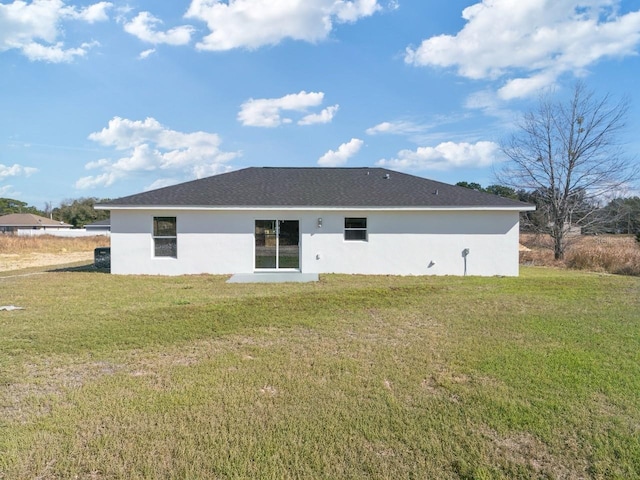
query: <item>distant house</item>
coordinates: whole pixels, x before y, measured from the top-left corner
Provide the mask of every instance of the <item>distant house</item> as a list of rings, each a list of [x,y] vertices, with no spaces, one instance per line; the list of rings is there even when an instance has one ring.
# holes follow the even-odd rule
[[[20,213],[15,213],[2,216],[0,216],[0,233],[8,233],[19,234],[22,232],[26,232],[36,230],[40,233],[47,232],[52,232],[71,229],[72,225],[33,214],[28,213],[24,214]]]
[[[94,207],[111,211],[111,272],[117,274],[148,274],[171,275],[211,273],[256,275],[267,272],[313,274],[330,273],[412,275],[518,275],[519,212],[536,209],[533,205],[380,168],[247,168],[236,171],[120,198]]]
[[[109,234],[111,227],[110,223],[110,219],[104,219],[85,225],[85,230],[90,233],[97,235],[102,235]]]

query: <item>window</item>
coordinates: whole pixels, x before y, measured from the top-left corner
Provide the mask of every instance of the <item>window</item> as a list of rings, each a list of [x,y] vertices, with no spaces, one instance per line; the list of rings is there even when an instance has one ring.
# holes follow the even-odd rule
[[[154,252],[155,257],[177,257],[177,226],[176,217],[154,217],[153,226]]]
[[[350,241],[367,241],[367,218],[356,218],[347,217],[345,220],[344,239]]]

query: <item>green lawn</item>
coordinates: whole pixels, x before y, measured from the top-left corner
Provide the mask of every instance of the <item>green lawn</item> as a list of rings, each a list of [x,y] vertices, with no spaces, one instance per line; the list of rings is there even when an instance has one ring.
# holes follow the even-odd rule
[[[225,478],[570,478],[640,478],[640,278],[524,268],[520,278],[323,276],[314,284],[228,284],[220,276],[127,277],[96,273],[68,272],[0,278],[0,305],[19,305],[26,309],[0,313],[0,479]]]

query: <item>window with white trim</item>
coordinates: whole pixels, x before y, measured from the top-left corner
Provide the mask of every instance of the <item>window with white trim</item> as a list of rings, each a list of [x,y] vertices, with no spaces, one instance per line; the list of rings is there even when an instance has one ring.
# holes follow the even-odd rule
[[[153,217],[153,224],[154,257],[170,257],[177,258],[177,222],[176,217]]]
[[[345,241],[367,241],[367,218],[357,217],[346,217],[345,219],[344,236]]]

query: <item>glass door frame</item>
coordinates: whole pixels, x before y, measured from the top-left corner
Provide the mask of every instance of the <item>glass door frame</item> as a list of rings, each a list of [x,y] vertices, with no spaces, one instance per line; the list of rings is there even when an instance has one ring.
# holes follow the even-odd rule
[[[300,246],[301,240],[299,220],[254,218],[254,271],[301,271],[300,262]],[[286,244],[288,242],[281,242],[285,237],[289,238],[281,228],[284,223],[291,224],[295,224],[293,231],[297,234],[297,238],[293,238],[294,243],[290,245]],[[282,261],[287,259],[293,260],[296,266],[289,266],[281,267]],[[289,253],[293,253],[293,255],[284,255],[285,251],[289,247],[295,247],[295,253],[291,248]],[[273,255],[269,254],[272,247]],[[266,263],[268,266],[259,266]],[[289,228],[285,231],[289,234]],[[262,232],[258,233],[260,228]],[[260,254],[260,248],[263,254]]]

